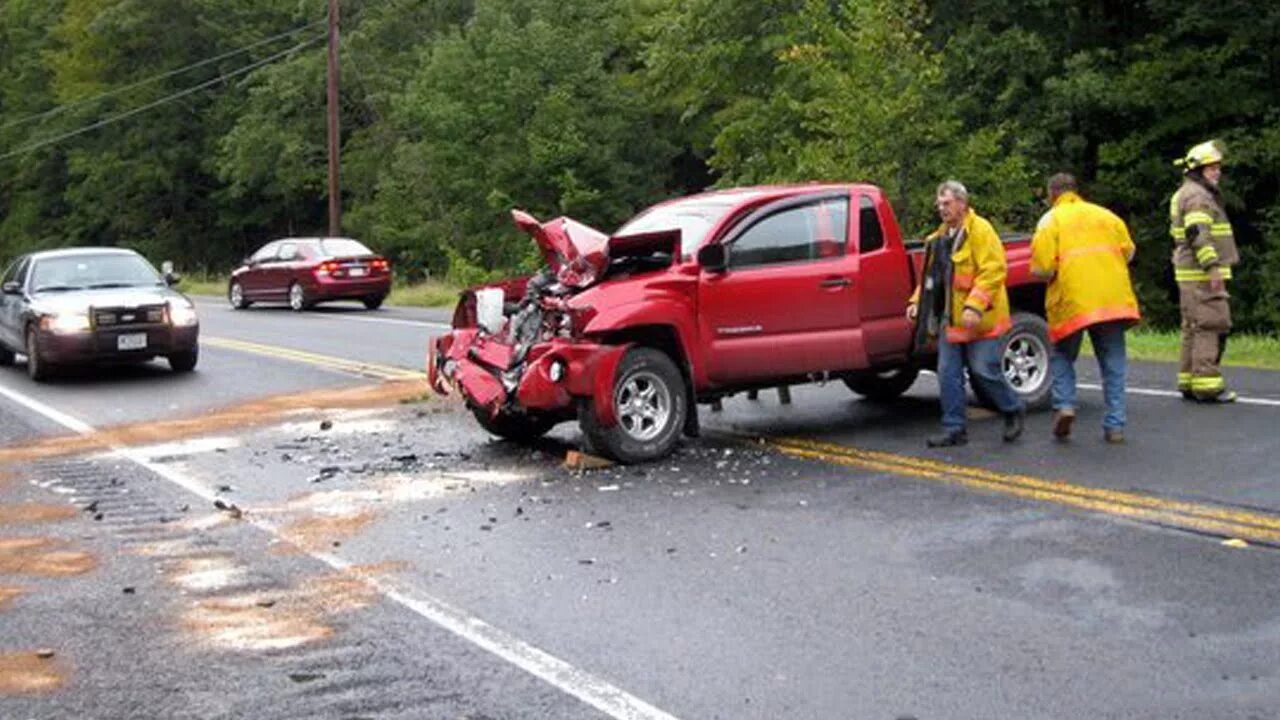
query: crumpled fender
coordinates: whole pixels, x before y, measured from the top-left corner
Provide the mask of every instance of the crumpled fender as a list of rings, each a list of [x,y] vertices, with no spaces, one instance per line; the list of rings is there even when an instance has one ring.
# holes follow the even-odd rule
[[[613,391],[617,370],[623,358],[632,345],[628,343],[608,350],[597,356],[589,375],[593,378],[593,388],[592,397],[595,419],[599,426],[606,428],[615,426],[618,422],[613,403]]]

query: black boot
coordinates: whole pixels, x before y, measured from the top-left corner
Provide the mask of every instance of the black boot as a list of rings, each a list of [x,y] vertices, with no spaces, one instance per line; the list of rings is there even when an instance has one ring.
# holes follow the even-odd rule
[[[954,430],[952,431],[947,431],[939,435],[932,436],[927,439],[927,446],[933,448],[959,446],[967,444],[967,434],[965,430]]]
[[[1012,442],[1018,439],[1024,430],[1025,409],[1020,408],[1019,410],[1004,414],[1004,428],[1002,436],[1005,442]]]

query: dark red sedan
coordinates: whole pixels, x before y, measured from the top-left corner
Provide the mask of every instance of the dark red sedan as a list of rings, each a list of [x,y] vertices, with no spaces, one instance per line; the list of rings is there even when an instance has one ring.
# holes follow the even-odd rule
[[[286,302],[294,311],[302,311],[320,302],[339,300],[359,300],[369,309],[377,309],[391,290],[392,275],[389,261],[355,240],[344,238],[292,238],[273,241],[257,251],[232,273],[228,287],[228,300],[234,309],[244,309],[256,302]]]

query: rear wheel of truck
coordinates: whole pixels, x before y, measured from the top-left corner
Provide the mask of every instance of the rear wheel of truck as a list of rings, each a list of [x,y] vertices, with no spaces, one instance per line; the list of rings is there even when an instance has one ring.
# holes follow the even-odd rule
[[[1050,364],[1052,349],[1045,320],[1031,313],[1019,312],[1012,315],[1013,326],[1001,339],[1000,354],[1002,371],[1010,384],[1029,410],[1043,409],[1049,405],[1051,387]],[[979,387],[970,383],[981,406],[995,410],[996,404]]]
[[[918,376],[919,370],[915,365],[906,365],[898,367],[880,370],[870,370],[855,372],[844,376],[843,381],[850,390],[874,402],[886,402],[896,399],[913,385]]]
[[[485,408],[472,408],[473,415],[479,424],[489,433],[513,442],[526,443],[538,439],[549,431],[558,421],[548,416],[542,415],[516,414],[501,411],[495,415]]]
[[[685,385],[679,369],[667,354],[653,348],[633,348],[626,353],[616,372],[612,395],[613,411],[618,422],[610,427],[602,427],[590,402],[582,410],[580,422],[591,451],[624,463],[639,463],[657,460],[670,454],[678,441],[689,410]]]

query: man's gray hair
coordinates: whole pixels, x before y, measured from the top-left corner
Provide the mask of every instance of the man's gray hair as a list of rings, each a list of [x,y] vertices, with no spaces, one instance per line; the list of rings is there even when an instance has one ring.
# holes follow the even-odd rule
[[[960,182],[956,180],[946,180],[939,185],[937,189],[936,195],[940,196],[945,193],[949,193],[954,198],[966,204],[969,202],[969,193],[966,187]]]
[[[1078,192],[1078,184],[1076,178],[1071,174],[1064,172],[1060,172],[1050,177],[1047,182],[1047,190],[1051,197],[1055,197],[1069,191],[1074,192]]]

